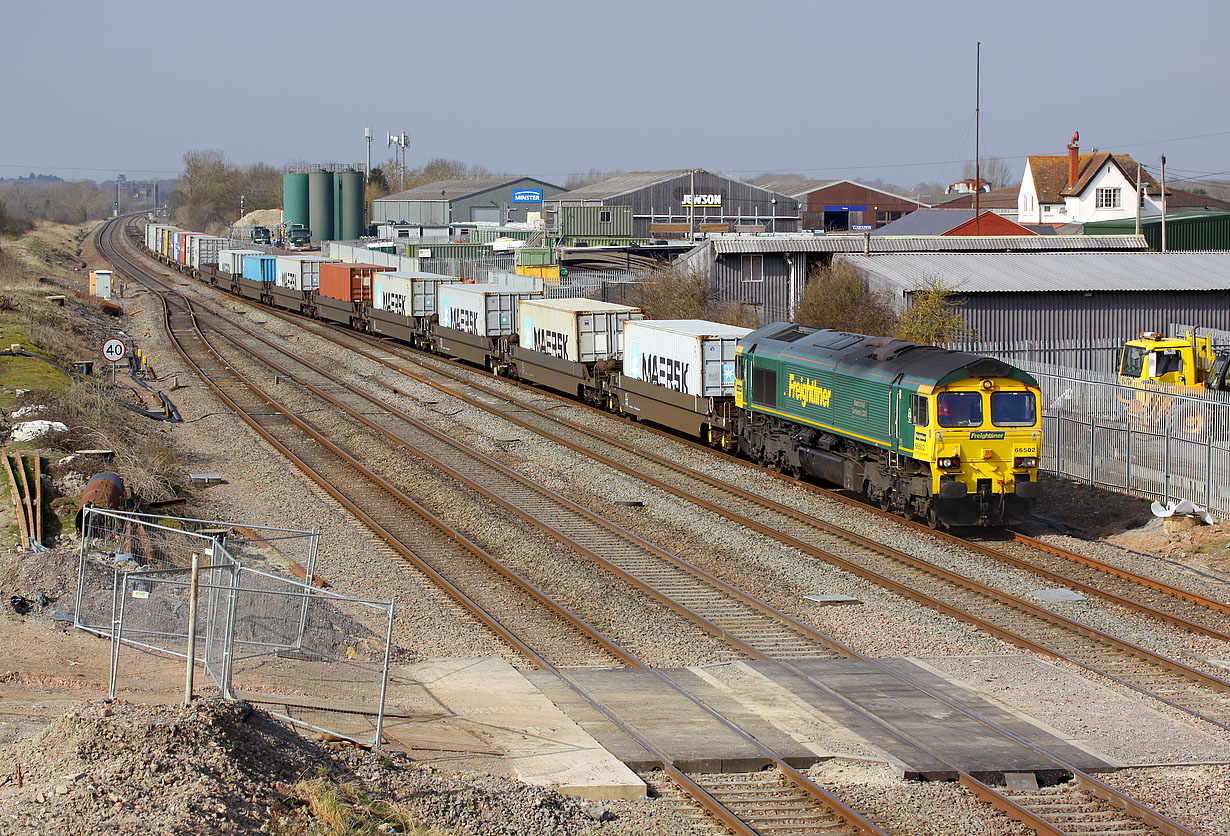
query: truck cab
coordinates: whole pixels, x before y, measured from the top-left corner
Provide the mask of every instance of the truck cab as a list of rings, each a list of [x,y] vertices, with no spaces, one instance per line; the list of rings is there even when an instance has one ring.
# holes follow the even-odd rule
[[[251,230],[251,242],[255,244],[263,244],[267,245],[271,243],[271,236],[270,231],[267,227],[261,226],[254,226]]]
[[[1120,356],[1118,373],[1130,381],[1152,381],[1191,386],[1209,384],[1216,358],[1211,337],[1200,337],[1189,331],[1185,337],[1167,337],[1158,332],[1142,332],[1138,339],[1126,341]],[[1225,370],[1223,362],[1221,370],[1222,384]]]
[[[285,243],[286,249],[294,251],[301,250],[307,250],[311,248],[311,230],[305,227],[300,226],[291,228],[286,231],[286,236]]]

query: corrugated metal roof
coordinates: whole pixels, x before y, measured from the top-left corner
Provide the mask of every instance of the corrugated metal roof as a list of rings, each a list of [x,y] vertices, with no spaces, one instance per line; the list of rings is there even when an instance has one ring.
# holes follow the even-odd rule
[[[759,184],[762,187],[797,199],[801,198],[814,191],[843,182],[842,180],[818,180],[784,179],[771,181]]]
[[[429,200],[442,201],[459,199],[493,189],[513,184],[525,180],[541,181],[526,177],[493,176],[489,177],[464,178],[438,181],[386,196],[376,200]]]
[[[670,170],[642,171],[629,172],[561,194],[551,197],[550,201],[589,200],[604,200],[677,177],[688,172],[688,169],[672,169]]]
[[[1042,235],[1036,236],[964,236],[958,237],[926,236],[904,237],[885,236],[870,238],[870,250],[874,253],[944,252],[1028,252],[1082,250],[1101,251],[1148,250],[1144,236],[1126,235],[1092,236],[1080,235]],[[823,235],[825,236],[725,237],[711,239],[716,254],[773,253],[779,252],[860,253],[864,251],[866,241],[863,235]]]
[[[1230,289],[1230,252],[1179,253],[1131,252],[1050,252],[1046,253],[940,253],[882,254],[869,256],[842,255],[836,256],[858,267],[870,276],[890,286],[906,290],[925,280],[937,278],[963,293],[1063,291],[1194,291]]]

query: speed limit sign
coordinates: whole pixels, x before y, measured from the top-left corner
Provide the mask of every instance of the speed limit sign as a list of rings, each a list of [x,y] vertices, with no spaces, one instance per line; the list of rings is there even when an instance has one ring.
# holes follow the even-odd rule
[[[126,345],[121,339],[115,338],[111,338],[106,340],[103,346],[102,351],[104,359],[112,363],[118,363],[123,360],[126,354]]]

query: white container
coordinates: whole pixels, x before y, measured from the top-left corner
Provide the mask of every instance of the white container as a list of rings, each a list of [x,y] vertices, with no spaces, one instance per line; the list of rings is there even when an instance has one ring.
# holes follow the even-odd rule
[[[145,228],[145,245],[148,250],[153,251],[157,250],[159,240],[158,235],[160,229],[174,228],[168,224],[147,224]]]
[[[623,322],[644,319],[639,308],[582,298],[523,300],[519,306],[520,328],[518,332],[521,347],[572,362],[592,362],[620,358],[623,350]]]
[[[213,236],[201,235],[190,239],[187,262],[189,266],[199,270],[203,267],[218,264],[218,252],[228,243],[228,239]]]
[[[260,255],[265,254],[259,250],[237,249],[225,249],[218,250],[218,272],[242,276],[243,272],[243,256],[248,255]]]
[[[437,292],[441,284],[457,283],[461,280],[439,274],[419,272],[400,272],[391,271],[378,273],[373,276],[373,309],[409,317],[421,317],[433,314],[437,311]]]
[[[439,321],[441,325],[466,333],[489,337],[504,336],[515,332],[517,325],[517,307],[520,300],[541,297],[542,293],[498,284],[441,284],[438,289]]]
[[[626,322],[624,326],[623,375],[696,397],[733,396],[735,388],[735,350],[738,340],[751,333],[750,329],[701,320],[648,320]]]
[[[279,255],[276,259],[275,285],[293,291],[314,290],[319,288],[319,271],[321,263],[337,263],[336,259],[327,258],[319,256]]]

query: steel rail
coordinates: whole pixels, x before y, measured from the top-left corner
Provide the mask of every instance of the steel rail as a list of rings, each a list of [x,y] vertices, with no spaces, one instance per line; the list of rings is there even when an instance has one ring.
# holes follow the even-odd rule
[[[583,624],[583,629],[594,636],[615,655],[626,659],[629,664],[647,671],[702,709],[764,754],[803,793],[819,802],[856,832],[869,836],[888,836],[839,799],[817,785],[753,737],[649,667],[589,626]],[[703,808],[738,834],[757,834],[732,811],[723,805],[694,780],[671,765],[666,755],[588,694],[561,669],[555,666],[500,624],[495,631],[537,664],[554,674],[625,733],[662,762],[663,768],[691,794]],[[189,301],[184,299],[196,336],[223,365],[247,387],[320,443],[333,447],[329,441],[256,386],[225,361],[200,330],[198,321]],[[208,376],[178,341],[170,324],[169,303],[165,295],[160,294],[167,316],[168,332],[183,358],[213,390],[264,438],[281,451],[291,452],[255,421]],[[372,519],[330,485],[313,469],[309,467],[303,471],[367,524]],[[334,449],[354,467],[366,471],[364,467],[338,447]],[[376,533],[392,545],[386,531],[377,524]],[[396,490],[368,470],[370,476],[389,489]],[[290,458],[298,466],[304,464],[300,458],[291,454]],[[484,559],[497,563],[496,559],[479,550]],[[415,555],[412,559],[418,566],[420,562]],[[428,576],[438,577],[433,571]]]
[[[1125,805],[1132,804],[1138,804],[1138,803],[1131,800],[1132,799],[1126,799],[1125,797],[1124,803]],[[1055,759],[1051,756],[1047,755],[1048,758],[1049,756],[1052,760],[1056,760],[1056,761],[1059,765],[1063,766],[1062,762]],[[1162,817],[1158,814],[1155,813],[1153,814],[1155,817],[1159,817],[1164,819],[1164,817]],[[1039,750],[1038,750],[1034,747],[1030,746],[1031,749],[1032,747],[1035,751],[1041,751]],[[1190,833],[1190,831],[1183,830],[1182,832],[1186,833]],[[1041,754],[1046,755],[1046,753],[1042,753],[1040,752]],[[1027,746],[1029,745],[1027,744],[1023,744]],[[1074,771],[1078,773],[1080,772],[1078,771]],[[1017,741],[1020,742],[1022,741]],[[969,779],[972,780],[974,779]],[[1146,809],[1148,808],[1143,808]]]

